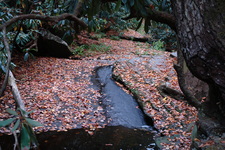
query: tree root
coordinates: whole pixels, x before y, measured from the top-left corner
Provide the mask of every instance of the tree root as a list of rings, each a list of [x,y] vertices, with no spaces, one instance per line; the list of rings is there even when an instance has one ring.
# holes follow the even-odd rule
[[[184,100],[184,98],[185,96],[180,92],[165,85],[161,85],[157,87],[158,90],[160,94],[164,97],[169,96],[174,99],[179,100]]]

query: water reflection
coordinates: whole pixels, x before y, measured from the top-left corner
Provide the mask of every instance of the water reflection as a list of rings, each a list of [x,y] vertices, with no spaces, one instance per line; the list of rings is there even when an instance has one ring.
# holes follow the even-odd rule
[[[155,146],[153,138],[153,134],[149,131],[145,131],[136,129],[132,129],[120,126],[115,126],[117,127],[108,127],[96,130],[93,135],[90,135],[82,129],[71,130],[66,132],[50,132],[42,134],[38,136],[40,143],[40,148],[44,150],[118,150],[122,149],[125,150],[130,149],[137,150],[154,149]]]
[[[75,129],[63,132],[50,132],[42,133],[37,136],[40,146],[40,150],[150,150],[157,149],[153,137],[154,133],[150,131],[146,131],[138,129],[132,129],[121,126],[111,126],[104,128],[95,130],[93,135],[88,134],[84,129]],[[0,145],[2,146],[2,150],[8,150],[12,149],[13,142],[12,137],[10,142],[6,140],[10,140],[0,135]]]

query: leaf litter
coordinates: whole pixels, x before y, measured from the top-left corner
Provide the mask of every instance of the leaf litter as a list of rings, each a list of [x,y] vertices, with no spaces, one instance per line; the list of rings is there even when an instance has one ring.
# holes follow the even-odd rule
[[[85,34],[78,37],[81,42],[88,44],[92,43],[97,44],[103,43],[111,47],[109,52],[105,53],[95,53],[91,56],[79,59],[81,60],[38,57],[27,62],[22,61],[20,57],[16,57],[13,61],[18,65],[14,72],[21,95],[25,103],[25,106],[28,111],[35,110],[30,116],[44,125],[43,127],[36,127],[35,132],[58,131],[65,131],[74,128],[86,128],[89,134],[93,134],[93,130],[97,128],[104,128],[110,119],[106,118],[104,110],[99,99],[101,96],[101,92],[95,89],[91,80],[95,66],[115,65],[114,75],[121,78],[122,80],[130,90],[125,90],[128,92],[135,91],[138,96],[138,101],[143,104],[143,108],[146,114],[153,118],[155,126],[161,133],[156,138],[160,139],[160,144],[162,149],[189,149],[191,144],[191,130],[197,118],[197,110],[182,100],[176,100],[168,96],[162,97],[156,87],[164,84],[179,91],[180,90],[178,85],[177,78],[173,65],[177,59],[169,57],[170,53],[151,49],[149,44],[125,40],[112,40],[106,37],[98,40],[89,39]],[[0,107],[0,119],[2,120],[11,117],[5,110],[7,108],[15,108],[15,102],[8,86],[2,98],[1,96]],[[129,31],[125,33],[128,36],[141,36],[137,32]],[[0,133],[9,133],[10,131],[5,128],[0,128]]]

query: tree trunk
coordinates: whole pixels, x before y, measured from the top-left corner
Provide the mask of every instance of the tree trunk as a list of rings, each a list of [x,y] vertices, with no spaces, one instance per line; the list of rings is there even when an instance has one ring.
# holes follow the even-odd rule
[[[183,55],[185,59],[187,65],[192,74],[209,85],[210,91],[209,95],[205,104],[206,107],[203,107],[203,111],[208,112],[216,112],[214,113],[208,113],[211,117],[215,117],[221,121],[221,123],[225,124],[225,119],[220,119],[225,117],[225,52],[225,9],[224,11],[225,4],[225,0],[187,0],[183,1],[179,0],[172,0],[173,11],[176,19],[176,23],[177,33]]]

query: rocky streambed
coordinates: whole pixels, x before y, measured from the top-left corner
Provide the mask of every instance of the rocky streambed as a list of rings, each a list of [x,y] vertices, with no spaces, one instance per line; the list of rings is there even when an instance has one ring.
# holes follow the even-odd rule
[[[99,89],[102,96],[100,98],[100,104],[104,109],[104,113],[106,117],[107,126],[103,128],[99,128],[93,131],[88,131],[84,129],[73,129],[66,131],[57,132],[55,131],[43,132],[37,135],[38,140],[40,145],[40,149],[49,150],[78,150],[86,150],[121,149],[158,149],[153,138],[156,132],[151,125],[153,125],[153,121],[149,118],[144,113],[137,101],[133,97],[127,93],[119,86],[115,82],[112,78],[113,66],[109,65],[110,66],[102,66],[95,69],[96,75],[93,76],[92,80],[94,83],[95,88]],[[0,136],[0,143],[2,150],[14,149],[13,148],[14,141],[12,136],[4,136]],[[150,119],[151,122],[147,121]]]

